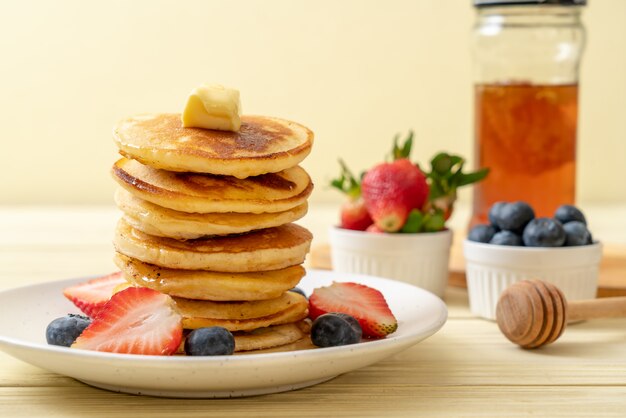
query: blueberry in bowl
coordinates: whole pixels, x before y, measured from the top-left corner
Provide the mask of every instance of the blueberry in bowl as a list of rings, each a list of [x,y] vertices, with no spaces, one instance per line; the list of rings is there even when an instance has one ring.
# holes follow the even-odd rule
[[[529,222],[523,232],[523,241],[526,246],[531,247],[560,247],[565,244],[566,234],[562,224],[558,220],[550,218],[536,218]]]
[[[491,207],[488,213],[488,218],[491,225],[498,230],[501,229],[497,226],[498,224],[498,219],[499,219],[501,215],[500,214],[501,209],[508,203],[506,202],[495,202]]]
[[[490,244],[512,246],[523,246],[523,241],[521,237],[513,232],[507,230],[503,230],[496,233],[489,242]]]
[[[583,223],[585,225],[587,224],[586,219],[584,215],[581,210],[576,207],[572,205],[561,205],[556,211],[554,217],[556,219],[565,225],[565,224],[575,221]]]
[[[468,240],[476,242],[489,243],[498,230],[492,225],[475,225],[470,231],[468,235]]]
[[[490,211],[489,217],[492,224],[499,228],[501,230],[506,230],[520,234],[531,220],[535,218],[535,214],[533,209],[528,203],[521,201],[509,203],[497,202]]]
[[[566,235],[565,246],[576,246],[587,245],[592,243],[592,238],[591,234],[584,223],[579,221],[572,221],[562,225]]]

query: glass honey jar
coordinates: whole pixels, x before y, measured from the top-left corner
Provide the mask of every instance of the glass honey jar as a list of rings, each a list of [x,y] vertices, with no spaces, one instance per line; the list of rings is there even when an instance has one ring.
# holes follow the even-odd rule
[[[495,202],[525,200],[535,209],[537,216],[552,216],[559,204],[574,204],[576,192],[576,146],[578,111],[578,84],[580,63],[585,41],[585,31],[579,15],[587,0],[474,0],[478,18],[472,32],[474,72],[475,159],[479,168],[490,167],[490,172],[487,178],[474,187],[472,224],[487,222],[488,210]]]

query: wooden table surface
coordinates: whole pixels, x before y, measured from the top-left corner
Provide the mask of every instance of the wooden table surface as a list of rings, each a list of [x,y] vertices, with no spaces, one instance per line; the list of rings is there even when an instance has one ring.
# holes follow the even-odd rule
[[[575,417],[626,416],[626,319],[602,320],[572,325],[556,344],[537,351],[525,351],[514,346],[502,337],[494,323],[472,317],[468,309],[467,292],[450,288],[445,298],[449,308],[449,321],[439,333],[402,353],[369,367],[340,376],[326,383],[293,392],[240,399],[208,400],[167,399],[118,394],[92,388],[76,381],[26,364],[0,352],[0,417],[210,417],[388,417],[403,416],[436,417],[516,417],[520,416]],[[118,213],[112,208],[76,207],[0,207],[0,290],[33,283],[98,274],[114,270],[110,240]],[[327,209],[313,207],[305,223],[324,240],[325,228],[334,221]],[[621,225],[606,232],[614,237],[626,237],[626,228]],[[625,213],[621,207],[614,214]]]

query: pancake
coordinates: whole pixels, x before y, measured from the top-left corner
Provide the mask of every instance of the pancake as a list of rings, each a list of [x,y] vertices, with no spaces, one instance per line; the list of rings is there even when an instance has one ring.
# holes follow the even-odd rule
[[[131,227],[125,220],[121,219],[118,223],[114,239],[114,245],[117,251],[129,257],[135,258],[146,263],[168,268],[188,270],[206,270],[222,272],[252,272],[276,270],[303,263],[310,246],[312,235],[308,230],[295,224],[288,224],[273,228],[254,231],[243,235],[214,237],[184,241],[149,235]]]
[[[305,321],[298,322],[268,327],[254,330],[250,332],[234,332],[233,334],[235,341],[235,352],[249,352],[247,351],[270,349],[276,347],[284,346],[289,347],[289,351],[293,350],[293,344],[304,339],[308,334],[311,326]],[[184,354],[184,338],[178,350],[177,354]],[[307,337],[307,343],[302,344],[302,348],[314,348]],[[281,350],[276,348],[273,350]]]
[[[308,333],[308,326],[303,322],[293,323],[258,329],[247,333],[235,333],[235,351],[237,352],[267,349],[291,344],[304,338]]]
[[[160,206],[182,212],[199,213],[221,213],[228,212],[249,213],[282,212],[296,207],[305,203],[313,188],[311,180],[305,170],[298,166],[292,167],[278,173],[272,173],[244,179],[238,179],[234,177],[192,173],[179,173],[156,169],[142,164],[136,161],[123,158],[117,161],[112,168],[112,176],[122,187],[135,196]]]
[[[178,312],[185,317],[190,318],[207,318],[221,320],[237,321],[261,318],[271,316],[285,311],[293,306],[298,305],[307,304],[307,300],[300,294],[293,292],[286,292],[278,298],[256,301],[246,301],[220,302],[201,300],[186,299],[177,297],[173,298]]]
[[[250,331],[274,325],[286,324],[302,320],[308,316],[308,302],[304,297],[293,292],[288,292],[302,298],[285,309],[272,315],[268,315],[263,317],[246,319],[224,319],[208,318],[196,316],[186,316],[186,314],[181,312],[182,316],[182,325],[184,329],[194,329],[215,326],[219,326],[227,329],[232,332],[239,331]]]
[[[199,270],[180,270],[164,268],[142,262],[118,253],[115,258],[115,262],[123,273],[126,280],[132,284],[150,288],[169,295],[191,299],[222,301],[242,301],[261,300],[278,298],[286,291],[296,286],[305,274],[304,268],[298,265],[272,271],[243,273],[223,273]]]
[[[155,114],[132,117],[122,120],[114,130],[114,140],[121,154],[150,166],[171,171],[205,173],[232,176],[242,178],[280,171],[295,166],[309,154],[313,143],[313,132],[300,124],[277,118],[258,116],[242,116],[240,132],[233,132],[193,128],[183,128],[180,114]]]
[[[181,239],[193,239],[213,235],[223,235],[244,233],[253,230],[274,227],[295,221],[301,218],[306,214],[308,207],[307,202],[283,212],[255,214],[237,213],[212,213],[202,214],[181,212],[159,206],[136,197],[120,187],[115,194],[115,201],[117,205],[124,213],[124,219],[134,228],[151,235]]]
[[[317,348],[311,341],[309,335],[311,332],[311,323],[309,319],[290,324],[278,325],[249,332],[237,332],[233,334],[235,337],[235,351],[241,354],[278,353],[289,351],[311,350]],[[300,339],[297,335],[301,335]],[[293,327],[296,326],[298,330]]]

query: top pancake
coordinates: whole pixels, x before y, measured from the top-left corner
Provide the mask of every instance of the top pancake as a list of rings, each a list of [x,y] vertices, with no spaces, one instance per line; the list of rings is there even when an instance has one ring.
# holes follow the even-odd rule
[[[309,154],[313,143],[313,132],[300,124],[278,118],[259,116],[241,116],[242,125],[239,132],[220,131],[197,128],[183,128],[180,114],[155,114],[131,117],[123,120],[115,128],[114,139],[122,155],[132,158],[152,167],[181,172],[193,172],[233,176],[241,178],[276,172],[295,166]]]

